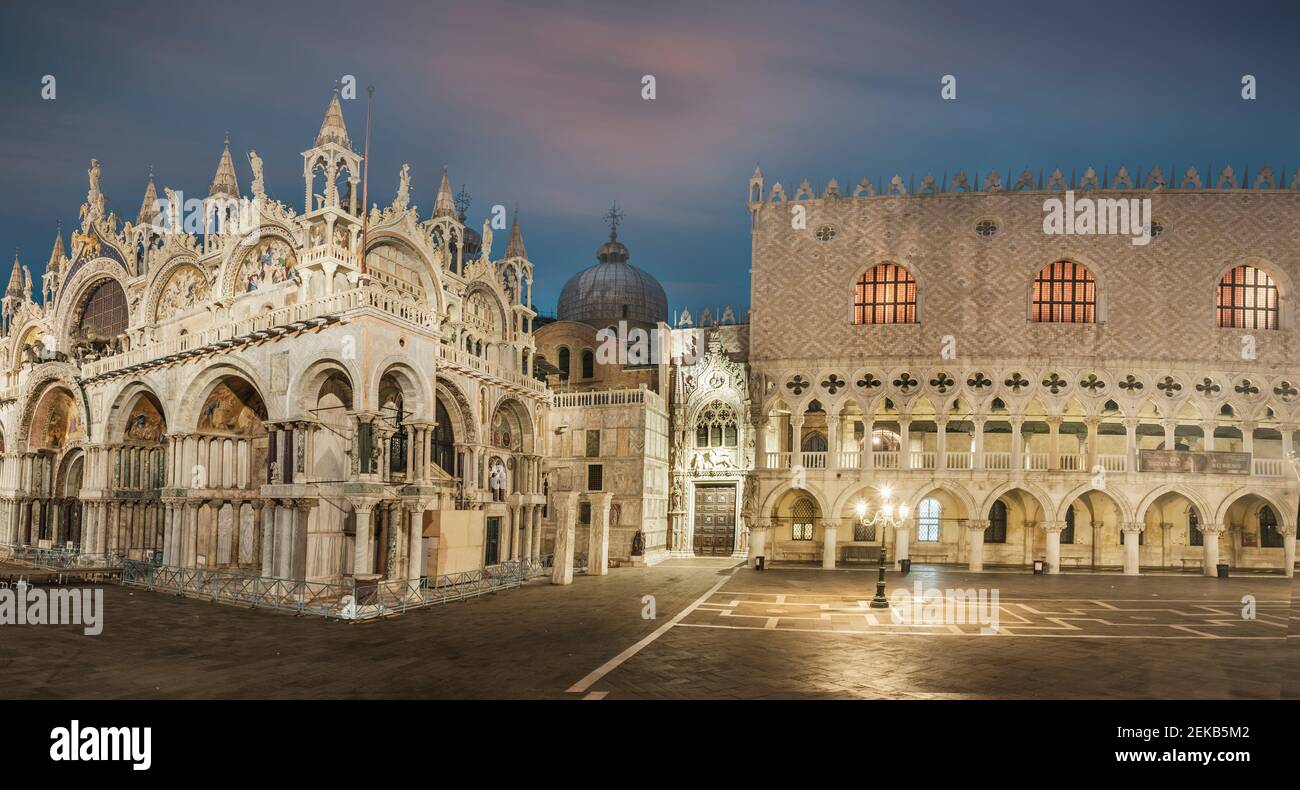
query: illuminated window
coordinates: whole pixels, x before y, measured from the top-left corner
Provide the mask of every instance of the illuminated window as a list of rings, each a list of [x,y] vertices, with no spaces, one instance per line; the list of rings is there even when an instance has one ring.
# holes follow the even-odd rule
[[[1070,261],[1057,261],[1043,268],[1036,277],[1034,284],[1031,320],[1035,322],[1066,323],[1096,323],[1097,286],[1094,276],[1084,265]]]
[[[1251,266],[1241,265],[1226,273],[1219,284],[1217,306],[1218,327],[1225,328],[1262,329],[1279,329],[1280,305],[1279,293],[1276,283],[1266,272]]]
[[[941,504],[935,498],[928,498],[921,501],[918,510],[918,541],[931,542],[936,542],[940,540]]]
[[[916,281],[906,269],[893,263],[881,263],[868,270],[855,284],[855,301],[854,324],[881,324],[916,323],[917,288]]]
[[[815,512],[815,508],[811,500],[805,498],[800,498],[795,503],[792,509],[792,540],[804,540],[811,541],[813,537],[813,523]]]

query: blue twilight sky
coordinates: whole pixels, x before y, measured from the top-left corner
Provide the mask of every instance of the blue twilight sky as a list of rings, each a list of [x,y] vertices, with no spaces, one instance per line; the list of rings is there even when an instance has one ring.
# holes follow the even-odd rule
[[[468,218],[476,228],[493,204],[520,205],[525,242],[539,274],[533,296],[540,311],[551,314],[564,280],[590,263],[607,233],[601,217],[613,199],[627,212],[620,234],[635,263],[663,281],[672,309],[733,306],[741,317],[749,299],[746,182],[756,162],[789,189],[805,177],[820,189],[833,176],[850,188],[860,178],[980,170],[1138,166],[1300,167],[1300,4],[1236,2],[683,2],[311,2],[23,2],[0,7],[0,274],[14,247],[38,276],[49,254],[56,221],[75,227],[91,156],[101,160],[104,191],[118,214],[135,218],[151,163],[159,185],[205,196],[228,130],[243,190],[251,179],[245,152],[254,147],[264,159],[269,192],[301,210],[301,152],[312,145],[335,80],[355,74],[362,98],[343,107],[354,143],[360,149],[364,128],[364,85],[376,85],[370,201],[388,204],[403,161],[412,164],[413,202],[428,216],[442,165],[474,195]],[[1258,100],[1240,99],[1242,74],[1258,78]],[[940,100],[940,78],[956,75],[958,100]],[[57,78],[57,99],[43,102],[40,83],[47,73]],[[657,99],[641,99],[643,74],[656,75]]]

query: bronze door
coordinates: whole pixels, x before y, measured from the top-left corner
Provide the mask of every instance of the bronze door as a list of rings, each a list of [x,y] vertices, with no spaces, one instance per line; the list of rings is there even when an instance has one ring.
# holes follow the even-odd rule
[[[734,551],[736,490],[735,484],[696,485],[694,520],[694,553],[698,556],[729,556]]]

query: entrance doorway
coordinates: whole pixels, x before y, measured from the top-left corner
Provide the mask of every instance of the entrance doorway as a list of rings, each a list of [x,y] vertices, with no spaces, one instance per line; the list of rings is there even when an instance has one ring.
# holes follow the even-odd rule
[[[501,516],[489,516],[486,520],[484,565],[488,566],[498,564],[499,560],[499,551],[501,524]]]
[[[695,489],[694,532],[694,552],[696,556],[730,556],[734,549],[736,521],[735,517],[736,495],[736,485],[732,484],[697,485]]]

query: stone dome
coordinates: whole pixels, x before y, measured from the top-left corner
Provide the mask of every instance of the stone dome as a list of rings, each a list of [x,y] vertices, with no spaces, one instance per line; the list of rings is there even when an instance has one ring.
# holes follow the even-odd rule
[[[617,240],[616,232],[611,232],[610,237],[597,251],[597,264],[575,274],[563,287],[558,304],[557,319],[582,322],[600,328],[617,324],[621,320],[634,324],[652,324],[668,321],[668,306],[665,291],[652,275],[627,263],[629,256],[626,246]]]

